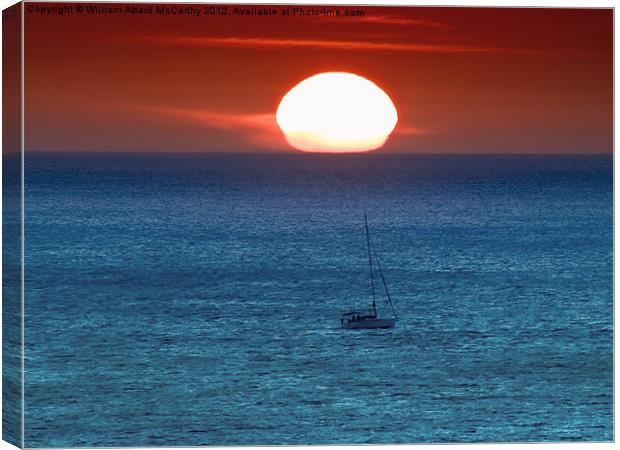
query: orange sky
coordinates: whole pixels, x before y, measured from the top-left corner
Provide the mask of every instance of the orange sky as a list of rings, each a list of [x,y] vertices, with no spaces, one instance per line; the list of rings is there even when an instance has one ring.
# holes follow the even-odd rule
[[[27,3],[25,21],[25,146],[32,150],[134,151],[291,151],[275,123],[275,112],[282,95],[304,78],[323,71],[350,71],[374,81],[390,95],[399,113],[399,124],[381,152],[503,152],[536,153],[562,152],[607,153],[612,151],[612,11],[608,9],[588,10],[485,8],[363,7],[364,17],[241,16],[229,14],[236,5],[229,6],[227,16],[100,14],[42,14],[29,7],[60,6],[64,4]],[[326,7],[343,10],[352,7]],[[273,6],[279,11],[288,7]]]

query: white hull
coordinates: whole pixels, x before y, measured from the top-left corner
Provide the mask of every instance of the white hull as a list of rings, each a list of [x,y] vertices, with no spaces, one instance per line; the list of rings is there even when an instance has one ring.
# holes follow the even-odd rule
[[[395,318],[366,318],[361,320],[353,321],[345,319],[342,321],[342,325],[344,328],[355,329],[381,329],[392,328],[395,324]]]

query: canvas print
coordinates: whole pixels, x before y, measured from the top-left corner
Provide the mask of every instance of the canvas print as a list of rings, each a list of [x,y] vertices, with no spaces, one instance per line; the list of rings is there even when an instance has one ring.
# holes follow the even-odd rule
[[[613,10],[608,8],[539,8],[34,2],[26,1],[3,10],[3,439],[20,447],[222,446],[613,441],[613,128]]]

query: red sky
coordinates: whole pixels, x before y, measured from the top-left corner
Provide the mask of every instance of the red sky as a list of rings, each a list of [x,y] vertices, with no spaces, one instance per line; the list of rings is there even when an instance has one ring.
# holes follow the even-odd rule
[[[231,14],[235,5],[228,6],[226,15],[148,15],[91,13],[40,14],[33,7],[60,7],[65,4],[27,3],[25,21],[25,149],[103,151],[291,151],[275,123],[275,111],[283,95],[302,79],[323,71],[350,71],[374,81],[390,95],[399,113],[399,122],[389,141],[380,151],[392,152],[503,153],[540,153],[559,152],[608,153],[612,152],[612,9],[544,9],[417,7],[335,7],[309,6],[305,9],[362,10],[363,17],[244,16]],[[272,6],[280,12],[288,6]]]

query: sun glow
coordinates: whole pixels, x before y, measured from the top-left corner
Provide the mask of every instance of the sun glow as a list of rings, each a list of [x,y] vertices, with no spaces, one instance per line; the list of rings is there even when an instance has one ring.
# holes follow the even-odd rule
[[[328,72],[315,75],[304,80],[291,89],[282,99],[276,113],[276,120],[290,145],[302,151],[332,153],[362,152],[377,149],[383,145],[396,125],[398,118],[396,108],[387,94],[374,83],[360,76],[344,72]]]

